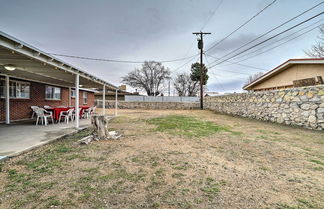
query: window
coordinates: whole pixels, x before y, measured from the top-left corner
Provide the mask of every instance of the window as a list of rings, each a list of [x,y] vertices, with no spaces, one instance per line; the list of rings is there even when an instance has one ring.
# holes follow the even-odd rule
[[[30,97],[30,83],[26,82],[18,81],[14,80],[10,80],[9,83],[9,92],[10,98],[27,99],[31,98]],[[0,79],[0,97],[5,97],[5,81],[4,79]]]
[[[83,104],[87,104],[87,101],[88,97],[86,96],[88,96],[87,92],[84,91],[83,94]]]
[[[76,91],[73,89],[71,89],[71,97],[75,97],[76,95]]]
[[[50,86],[46,86],[45,89],[45,99],[52,100],[60,100],[61,98],[61,88],[57,87]]]
[[[5,92],[5,80],[0,78],[0,98],[4,97],[5,93],[4,90]]]

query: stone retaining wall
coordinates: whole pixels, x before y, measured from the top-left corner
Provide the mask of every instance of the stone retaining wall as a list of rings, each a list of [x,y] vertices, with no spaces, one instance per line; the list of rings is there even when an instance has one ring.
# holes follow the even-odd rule
[[[176,110],[187,109],[197,109],[200,107],[199,103],[195,102],[134,102],[118,101],[118,108],[121,109],[172,109]],[[106,101],[106,108],[115,108],[115,101]],[[101,108],[102,106],[100,102],[96,105]]]
[[[306,87],[289,89],[247,93],[220,96],[208,97],[205,98],[205,109],[213,110],[217,112],[241,116],[245,117],[291,125],[301,126],[306,128],[320,130],[324,130],[324,85],[321,85],[313,87]]]

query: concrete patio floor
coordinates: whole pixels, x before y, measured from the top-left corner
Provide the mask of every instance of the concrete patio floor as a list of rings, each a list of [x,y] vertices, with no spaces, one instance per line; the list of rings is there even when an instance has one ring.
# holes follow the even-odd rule
[[[68,134],[72,133],[76,131],[74,122],[70,122],[69,124],[64,123],[58,124],[50,124],[47,126],[43,126],[41,125],[35,126],[35,121],[31,120],[27,121],[14,122],[9,125],[4,124],[0,124],[0,160],[4,158],[14,156],[31,149],[42,145]],[[90,119],[80,119],[80,129],[88,127],[92,124]]]

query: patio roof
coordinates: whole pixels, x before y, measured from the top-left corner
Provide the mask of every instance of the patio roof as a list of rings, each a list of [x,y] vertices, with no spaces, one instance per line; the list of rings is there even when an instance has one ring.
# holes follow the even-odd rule
[[[117,89],[117,87],[105,81],[87,73],[61,60],[12,37],[0,31],[0,75],[6,75],[17,78],[43,83],[61,86],[64,87],[75,87],[75,75],[80,75],[80,84],[84,88],[102,88],[103,84],[109,89],[113,90]],[[4,65],[9,65],[7,64],[13,65],[17,68],[13,71],[4,70]]]

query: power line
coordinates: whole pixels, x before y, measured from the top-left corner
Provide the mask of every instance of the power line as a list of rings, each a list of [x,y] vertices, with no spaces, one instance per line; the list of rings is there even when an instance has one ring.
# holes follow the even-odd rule
[[[212,72],[210,73],[216,76],[214,77],[222,90],[223,90],[224,93],[225,91],[225,89],[221,83],[221,81],[220,83],[217,77],[218,75]],[[215,84],[216,84],[216,83],[215,82]]]
[[[216,12],[219,8],[223,2],[223,0],[220,0],[216,7],[205,23],[203,25],[200,30],[201,32],[203,30],[215,14]]]
[[[268,44],[255,50],[248,53],[241,55],[243,56],[236,57],[233,59],[238,59],[254,53],[263,49],[269,46],[279,42],[294,35],[299,32],[311,27],[312,26],[316,25],[318,23],[323,21],[324,19],[320,19],[322,20],[316,21],[316,22],[309,25],[288,35],[283,37],[279,39],[274,42]],[[226,61],[232,64],[239,64],[237,63],[241,61],[236,62],[232,62]],[[316,27],[311,30],[313,30],[318,27],[322,25],[322,24],[318,26],[316,26]],[[308,32],[310,32],[309,30]],[[303,34],[305,34],[304,32]]]
[[[215,9],[207,20],[203,25],[200,30],[204,30],[202,29],[208,24],[211,19],[215,14],[218,9],[223,2],[223,0],[220,0],[219,4],[217,5]],[[184,57],[188,57],[187,56],[192,48],[195,42],[195,40],[193,40],[190,45],[190,46],[186,52]],[[190,62],[194,59],[192,59],[188,61],[184,63],[184,64],[177,68],[176,69],[176,70],[172,72],[174,72],[178,71],[180,69],[185,66]]]
[[[60,54],[52,53],[48,53],[55,56],[59,56],[72,58],[79,59],[89,60],[96,61],[108,62],[123,63],[137,64],[141,64],[145,62],[143,61],[135,61],[125,60],[107,59],[97,58],[85,57],[72,55]],[[157,62],[165,63],[181,61],[184,60],[189,59],[198,55],[199,54],[197,54],[187,57],[185,57],[177,59],[170,60],[156,61]]]
[[[319,3],[310,8],[295,16],[281,24],[275,27],[261,35],[254,39],[244,44],[238,48],[235,49],[231,51],[225,55],[221,57],[221,59],[228,56],[229,55],[241,49],[251,43],[263,37],[277,29],[290,22],[306,13],[310,11],[324,3],[324,1],[323,1]],[[213,62],[212,63],[212,64],[216,62],[217,61]]]
[[[249,75],[251,75],[249,73],[239,72],[229,70],[221,69],[214,69],[216,68],[210,70],[216,70],[228,72],[236,74]],[[207,64],[209,65],[209,62],[207,60],[206,54],[204,54],[206,59]],[[209,67],[208,69],[210,69]]]
[[[278,0],[273,0],[273,1],[257,13],[249,19],[246,21],[241,25],[225,37],[216,43],[206,50],[206,52],[217,46],[222,42],[224,41],[236,32],[247,24],[259,15],[268,8],[276,2]]]
[[[209,65],[209,63],[206,55],[204,52],[205,59],[207,64]],[[217,81],[218,83],[218,79],[216,74],[212,72],[209,72],[214,75],[216,76],[214,77]],[[220,81],[219,83],[220,87],[222,88],[225,93],[225,90],[222,85]]]
[[[235,74],[247,75],[251,75],[251,73],[246,73],[233,71],[229,70],[221,69],[213,69],[216,70],[228,72]],[[210,69],[212,68],[207,68]]]
[[[239,63],[244,61],[255,57],[267,52],[271,50],[287,43],[295,39],[312,31],[315,29],[316,29],[324,25],[324,24],[320,24],[322,25],[319,25],[310,29],[310,30],[305,31],[304,33],[299,34],[299,35],[292,38],[286,41],[281,43],[282,44],[275,45],[275,46],[253,56],[251,56],[245,59],[235,62],[231,63],[234,64],[239,64]],[[227,70],[221,70],[223,71],[235,73],[246,75],[249,75],[245,73],[231,71]],[[216,69],[214,68],[214,70],[218,70]],[[308,25],[307,29],[309,27]],[[316,23],[318,23],[317,21]],[[305,29],[304,27],[303,29]],[[240,65],[242,65],[241,63]]]
[[[278,47],[287,43],[288,42],[289,42],[295,39],[300,37],[301,36],[306,34],[324,25],[324,24],[322,24],[320,25],[315,27],[309,30],[304,32],[305,33],[302,33],[299,35],[292,38],[273,47],[261,52],[257,54],[244,59],[237,62],[242,62],[246,60],[250,59],[265,53]]]
[[[198,57],[193,57],[193,58],[186,62],[182,65],[178,67],[173,71],[171,72],[174,73],[176,72],[185,66],[189,63],[193,61],[191,60],[193,60]]]
[[[220,63],[213,64],[215,65],[208,67],[211,68],[224,62],[228,61],[228,60],[233,58],[247,51],[251,50],[251,49],[256,47],[280,35],[293,29],[294,28],[298,27],[298,26],[303,24],[323,14],[324,12],[322,12],[318,14],[313,16],[312,17],[297,24],[271,37],[256,44],[242,51],[237,53],[231,57],[225,59],[225,60],[218,62]]]
[[[184,57],[188,57],[187,56],[189,53],[192,47],[195,42],[194,40],[193,40],[190,46],[186,52]]]
[[[237,62],[226,61],[229,63],[234,64],[248,68],[257,69],[255,70],[260,70],[264,71],[268,69],[266,69],[260,68],[244,64],[236,63]],[[206,54],[206,55],[215,59],[219,59],[219,58]]]
[[[97,58],[86,57],[73,55],[60,54],[56,53],[48,53],[55,56],[67,57],[71,58],[88,60],[97,61],[108,62],[123,63],[136,64],[140,64],[144,63],[144,61],[140,61],[124,60],[109,59]],[[188,56],[187,55],[191,49],[194,43],[194,40],[191,45],[185,55],[185,57],[177,59],[170,60],[166,60],[158,61],[156,62],[166,63],[175,62],[189,59],[196,56],[196,54],[191,56],[186,57]],[[203,28],[205,27],[216,12],[218,8],[219,8],[223,1],[224,0],[221,0],[215,9],[212,13],[212,14],[207,20],[202,27]],[[188,62],[184,63],[187,64],[187,63]]]

